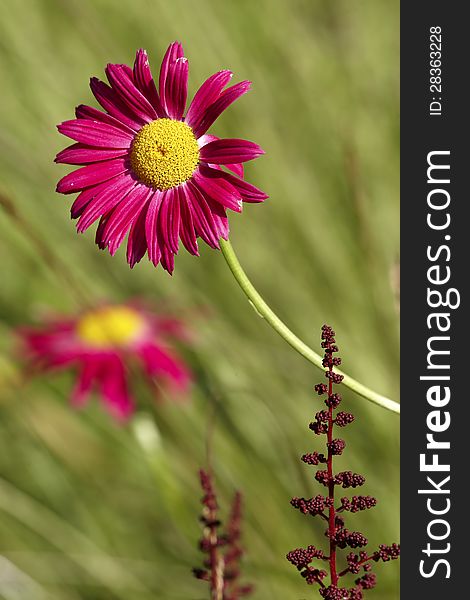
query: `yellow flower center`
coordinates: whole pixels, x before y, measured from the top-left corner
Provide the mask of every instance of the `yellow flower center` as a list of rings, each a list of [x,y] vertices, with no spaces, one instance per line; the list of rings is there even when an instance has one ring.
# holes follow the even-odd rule
[[[199,162],[199,146],[191,128],[185,122],[162,118],[154,121],[142,127],[136,135],[133,142],[130,158],[132,170],[139,180],[159,190],[168,190],[188,180],[194,172]]]
[[[143,331],[145,324],[143,317],[136,311],[128,307],[120,306],[122,307],[105,307],[85,314],[77,323],[76,332],[81,341],[92,347],[99,348],[121,346],[131,343]]]

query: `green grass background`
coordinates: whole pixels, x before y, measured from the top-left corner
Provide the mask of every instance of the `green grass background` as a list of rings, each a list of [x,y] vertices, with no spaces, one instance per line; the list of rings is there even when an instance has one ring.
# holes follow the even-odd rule
[[[102,77],[106,62],[132,62],[136,48],[146,47],[155,73],[167,44],[180,39],[190,60],[190,95],[210,73],[225,67],[254,82],[253,91],[230,108],[211,131],[222,136],[250,138],[262,145],[267,155],[247,166],[247,178],[271,195],[265,205],[247,205],[242,215],[231,215],[231,240],[249,276],[277,313],[314,348],[319,347],[319,330],[324,321],[335,327],[345,370],[378,391],[398,400],[399,368],[396,284],[398,251],[398,0],[236,0],[152,0],[3,0],[0,4],[1,141],[0,192],[16,207],[16,219],[0,210],[2,268],[0,306],[0,598],[7,600],[208,599],[206,585],[191,578],[190,567],[201,564],[196,542],[200,534],[197,469],[205,464],[207,432],[214,415],[213,462],[221,503],[226,506],[235,487],[243,490],[246,502],[244,573],[257,586],[253,600],[295,600],[319,597],[284,559],[286,551],[301,545],[325,543],[320,524],[289,507],[290,496],[319,493],[309,470],[298,457],[319,445],[306,426],[320,405],[311,390],[322,374],[286,345],[252,310],[230,274],[221,254],[202,246],[199,260],[181,251],[173,278],[145,261],[130,272],[121,249],[115,259],[95,248],[92,231],[77,237],[69,217],[70,198],[55,194],[55,183],[69,169],[51,162],[66,141],[55,130],[56,123],[73,117],[75,104],[95,104],[87,83],[91,75]],[[39,321],[44,311],[72,312],[100,299],[124,301],[137,295],[189,318],[196,331],[196,345],[185,354],[198,378],[188,405],[156,404],[148,388],[137,382],[140,410],[135,420],[125,427],[116,426],[95,402],[78,414],[67,405],[73,374],[48,375],[26,382],[14,352],[14,327]],[[344,432],[348,445],[336,468],[363,472],[368,480],[363,492],[379,497],[376,509],[349,518],[350,528],[364,530],[373,544],[399,541],[399,418],[344,390],[344,408],[356,412],[356,422]],[[399,564],[377,565],[379,586],[366,597],[387,600],[398,598]]]

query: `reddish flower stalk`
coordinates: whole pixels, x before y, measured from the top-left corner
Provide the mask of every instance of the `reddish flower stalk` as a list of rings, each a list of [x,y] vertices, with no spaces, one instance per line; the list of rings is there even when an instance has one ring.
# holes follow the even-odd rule
[[[331,403],[328,408],[328,431],[327,435],[328,443],[328,453],[327,462],[329,499],[331,503],[329,507],[329,526],[330,548],[330,560],[329,558],[331,581],[332,585],[336,585],[338,580],[336,569],[336,546],[334,542],[335,518],[334,495],[335,491],[333,477],[333,456],[331,448],[333,439],[333,408]],[[328,384],[328,396],[331,396],[333,392],[333,382],[330,376]],[[329,372],[332,373],[333,369],[333,365],[332,361],[329,361]],[[327,355],[325,351],[325,359]]]
[[[355,488],[364,484],[365,479],[362,475],[348,471],[333,474],[333,456],[341,455],[346,446],[344,440],[334,437],[334,426],[345,427],[354,420],[353,414],[341,411],[335,413],[341,401],[341,396],[333,391],[333,385],[341,383],[343,376],[334,371],[334,367],[341,365],[341,358],[332,356],[338,351],[335,339],[335,332],[326,324],[322,328],[322,348],[326,351],[322,362],[329,385],[322,383],[315,385],[315,391],[320,395],[327,395],[325,402],[328,410],[316,412],[315,421],[310,424],[310,429],[317,435],[326,435],[327,456],[316,452],[304,454],[301,459],[308,465],[326,464],[326,470],[317,470],[314,478],[328,489],[328,496],[318,495],[309,499],[293,497],[291,504],[303,513],[322,517],[329,524],[325,534],[329,539],[329,555],[313,546],[293,550],[287,554],[287,558],[300,572],[308,584],[318,584],[320,595],[327,600],[362,600],[364,590],[373,588],[376,584],[376,577],[371,571],[371,562],[387,561],[399,558],[400,548],[396,543],[390,546],[380,545],[377,551],[370,553],[361,550],[358,554],[351,552],[346,557],[347,567],[338,572],[338,549],[354,548],[364,548],[369,542],[362,533],[348,530],[340,513],[347,512],[353,513],[375,507],[377,500],[369,496],[342,497],[340,505],[336,505],[335,487]],[[339,579],[348,574],[358,574],[363,570],[365,574],[355,579],[355,586],[350,588],[339,587]],[[313,560],[320,560],[329,565],[330,586],[325,585],[323,581],[328,575],[328,571],[311,566]]]
[[[243,550],[240,544],[242,513],[242,496],[240,492],[236,492],[234,498],[226,532],[220,532],[221,522],[218,517],[218,504],[213,485],[211,474],[201,469],[200,474],[200,480],[204,495],[201,501],[203,506],[201,520],[204,526],[202,537],[199,544],[201,551],[207,555],[202,568],[193,568],[193,573],[196,578],[210,582],[210,600],[237,600],[250,594],[253,589],[251,585],[240,585],[238,581],[240,576],[240,559],[243,554]]]

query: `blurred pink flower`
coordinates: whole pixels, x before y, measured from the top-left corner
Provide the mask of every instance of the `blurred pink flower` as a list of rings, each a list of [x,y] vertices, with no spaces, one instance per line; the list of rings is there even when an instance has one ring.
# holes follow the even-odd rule
[[[77,382],[72,394],[72,403],[78,407],[85,405],[92,390],[96,389],[110,413],[118,420],[126,420],[134,409],[134,401],[128,389],[129,372],[135,361],[140,364],[148,381],[157,380],[166,386],[171,394],[176,397],[187,392],[191,377],[190,371],[183,360],[167,347],[166,340],[170,338],[189,339],[184,325],[176,319],[156,316],[146,309],[131,304],[115,305],[107,304],[85,312],[73,318],[54,319],[36,328],[23,328],[19,331],[27,360],[31,366],[44,370],[73,368],[77,373]]]
[[[106,112],[84,105],[77,107],[75,120],[66,121],[58,126],[59,131],[77,142],[57,155],[56,162],[83,166],[62,178],[57,185],[57,191],[65,194],[80,192],[71,209],[72,218],[78,218],[77,229],[81,233],[100,218],[95,240],[101,249],[108,248],[113,256],[129,231],[126,258],[132,268],[147,252],[150,260],[172,274],[180,240],[191,254],[198,255],[197,236],[213,248],[219,248],[219,240],[228,238],[229,230],[226,209],[241,212],[243,202],[262,202],[268,195],[243,180],[243,163],[265,153],[257,144],[241,139],[220,139],[206,132],[226,108],[250,89],[250,81],[243,81],[224,90],[233,75],[229,70],[219,71],[207,79],[197,91],[184,117],[187,98],[188,63],[180,43],[174,42],[169,46],[161,65],[158,91],[151,73],[147,55],[144,50],[138,50],[133,68],[120,64],[108,64],[105,70],[110,86],[93,77],[90,84],[93,94]]]

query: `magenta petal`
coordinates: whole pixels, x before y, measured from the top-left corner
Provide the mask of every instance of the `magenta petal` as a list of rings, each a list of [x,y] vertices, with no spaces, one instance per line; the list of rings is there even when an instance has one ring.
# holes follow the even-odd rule
[[[108,64],[105,71],[112,88],[118,95],[124,104],[137,116],[144,121],[149,122],[158,118],[156,111],[149,102],[137,88],[126,71],[123,65],[115,64]]]
[[[95,242],[101,250],[107,247],[102,240],[103,233],[112,210],[110,210],[100,218],[96,231],[95,238]]]
[[[236,188],[241,195],[244,202],[253,203],[258,203],[263,201],[269,197],[269,196],[255,186],[229,173],[227,173],[221,170],[216,171],[207,167],[208,170],[215,171],[235,188]]]
[[[164,245],[168,247],[173,253],[178,253],[178,247],[179,237],[178,239],[180,220],[180,206],[178,200],[178,192],[173,189],[169,189],[166,193],[161,203],[158,218],[158,234]]]
[[[196,234],[191,211],[190,207],[188,204],[184,190],[184,186],[180,186],[177,188],[180,206],[180,230],[179,234],[182,242],[186,249],[193,255],[199,256]]]
[[[72,219],[78,218],[83,212],[86,207],[92,199],[97,193],[98,186],[96,186],[83,191],[78,195],[71,208],[71,215]]]
[[[117,66],[119,66],[123,72],[131,82],[135,85],[134,73],[132,68],[129,66],[125,64],[121,64]]]
[[[78,379],[77,383],[72,393],[71,399],[72,405],[79,407],[85,404],[89,396],[93,384],[99,375],[100,363],[99,359],[95,359],[91,357],[84,359],[84,360]]]
[[[120,179],[122,175],[121,174],[116,176],[112,179],[100,184],[91,187],[84,190],[78,195],[71,208],[71,217],[74,219],[78,218],[83,212],[86,207],[92,199],[106,189],[118,179]]]
[[[107,358],[102,367],[100,378],[101,393],[104,401],[108,409],[115,418],[119,420],[125,420],[129,417],[133,410],[133,402],[127,390],[127,383],[125,370],[123,362],[118,355],[112,355]]]
[[[125,196],[129,193],[137,183],[129,176],[122,176],[109,183],[109,185],[102,187],[100,191],[88,204],[81,215],[77,223],[77,232],[82,233],[101,216],[107,213],[120,203]]]
[[[161,96],[163,97],[162,90],[165,86],[166,79],[168,71],[169,65],[176,60],[180,58],[184,57],[184,53],[182,45],[176,41],[169,45],[162,61],[159,78],[159,83]]]
[[[185,121],[190,127],[197,128],[205,111],[219,96],[223,89],[228,83],[232,77],[232,72],[228,70],[223,70],[214,74],[205,81],[196,93],[191,103],[186,116]]]
[[[122,129],[133,137],[136,131],[118,119],[96,108],[85,105],[78,105],[75,110],[76,117],[79,119],[86,119],[94,121],[100,121],[108,124],[120,129]]]
[[[162,245],[161,252],[161,256],[160,263],[163,268],[171,275],[174,270],[174,254],[170,248],[166,245]]]
[[[57,185],[57,192],[65,194],[72,193],[103,182],[123,173],[127,170],[126,161],[123,159],[114,159],[105,162],[88,165],[71,172],[60,180]]]
[[[205,134],[198,138],[198,144],[200,148],[208,144],[213,141],[221,139],[216,136],[208,134]],[[244,172],[243,164],[229,164],[231,163],[223,165],[229,169],[233,172],[239,177],[243,178]],[[212,167],[219,168],[212,163],[207,163]]]
[[[197,234],[212,248],[219,248],[219,237],[217,232],[217,228],[214,222],[211,210],[204,197],[192,180],[189,180],[183,188],[188,205],[191,211],[194,225]]]
[[[148,375],[152,377],[165,377],[171,385],[175,391],[185,392],[191,380],[191,375],[183,362],[171,353],[167,349],[163,349],[155,344],[148,343],[139,348],[139,353],[144,363]]]
[[[114,255],[124,239],[130,227],[145,206],[146,201],[151,192],[151,188],[143,185],[137,185],[109,214],[104,227],[99,236],[97,235],[97,242],[100,248],[104,248],[108,245],[110,254]]]
[[[194,135],[198,138],[203,135],[226,108],[231,105],[234,101],[247,92],[250,88],[251,82],[247,81],[243,81],[232,86],[221,93],[217,100],[214,101],[204,112],[196,124],[192,126]]]
[[[244,174],[244,170],[242,162],[237,164],[230,164],[222,165],[240,177],[243,178]],[[207,166],[214,169],[218,170],[222,170],[222,166],[211,163],[206,163]]]
[[[143,207],[139,215],[132,225],[129,234],[127,248],[127,261],[132,269],[144,256],[147,250],[147,246],[145,226],[149,202],[148,199],[146,203]]]
[[[161,250],[157,232],[157,221],[159,209],[165,193],[159,190],[155,190],[154,194],[149,203],[146,216],[145,229],[148,251],[149,258],[155,266],[159,263],[161,256]]]
[[[225,208],[221,205],[210,198],[206,196],[206,201],[212,213],[212,216],[217,233],[218,237],[227,240],[229,235],[229,224],[228,219]]]
[[[161,101],[169,117],[177,120],[181,120],[185,108],[187,97],[188,63],[184,55],[183,49],[180,43],[174,42],[169,47],[163,59],[160,72],[159,85]]]
[[[163,108],[150,68],[147,52],[143,49],[139,49],[136,54],[133,71],[135,85],[150,102],[159,117],[163,118],[168,116]]]
[[[70,352],[64,351],[56,354],[52,354],[48,356],[43,356],[42,359],[45,362],[47,358],[47,365],[44,366],[47,368],[61,368],[65,366],[72,365],[81,357],[75,352]]]
[[[193,179],[202,193],[225,207],[237,212],[242,212],[242,198],[237,189],[224,179],[221,175],[222,171],[208,168],[202,164],[193,175]]]
[[[183,57],[178,59],[169,66],[165,89],[167,111],[170,117],[177,120],[181,120],[183,116],[186,105],[187,97],[188,74],[189,68],[187,59]]]
[[[217,136],[209,134],[205,134],[200,137],[199,137],[197,141],[199,146],[199,148],[201,148],[206,145],[213,141],[221,139],[217,137]]]
[[[167,98],[170,97],[170,103],[171,101],[171,90],[167,88],[167,83],[172,80],[173,75],[170,75],[171,67],[178,59],[184,58],[184,52],[182,46],[179,42],[173,42],[168,48],[162,61],[159,78],[159,87],[160,97],[164,108],[169,116],[171,116],[167,102]]]
[[[18,332],[21,336],[21,340],[23,343],[24,357],[35,367],[43,370],[50,368],[61,368],[69,365],[76,364],[80,361],[80,353],[70,336],[73,335],[74,323],[67,321],[60,321],[62,322],[51,323],[47,329],[40,329],[20,328]]]
[[[168,339],[172,338],[186,343],[190,343],[194,341],[193,333],[188,323],[181,321],[178,317],[174,317],[166,315],[155,315],[154,323],[156,332],[163,337]]]
[[[81,165],[104,161],[124,156],[128,153],[128,149],[112,149],[91,147],[83,144],[78,143],[72,145],[58,153],[55,159],[55,163],[62,163],[76,165]]]
[[[212,141],[201,148],[200,153],[201,160],[210,163],[222,165],[245,162],[256,158],[265,152],[255,143],[241,139],[230,139],[226,138]]]
[[[243,164],[239,163],[241,164],[228,164],[224,165],[227,169],[231,170],[236,175],[241,178],[243,179],[244,175],[244,168]]]
[[[137,131],[148,122],[147,119],[141,119],[134,114],[120,99],[114,90],[104,83],[96,78],[90,78],[90,87],[97,100],[104,109],[108,111],[108,113],[132,129]]]
[[[133,136],[121,130],[108,124],[86,119],[74,119],[76,120],[65,121],[57,126],[59,132],[73,139],[78,142],[98,147],[113,148],[128,148],[132,145]]]

